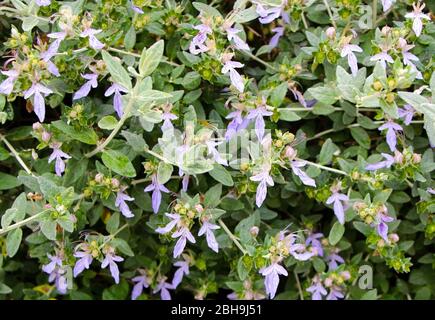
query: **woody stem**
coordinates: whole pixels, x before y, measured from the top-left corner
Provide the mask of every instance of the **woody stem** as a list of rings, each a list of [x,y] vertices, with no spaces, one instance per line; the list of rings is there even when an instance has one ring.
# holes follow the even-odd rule
[[[243,247],[240,243],[237,238],[228,228],[224,222],[220,219],[219,218],[218,222],[229,237],[235,244],[245,256],[248,252]]]
[[[19,154],[16,150],[9,142],[6,138],[6,137],[1,134],[0,135],[0,140],[2,140],[9,149],[18,162],[25,171],[30,175],[34,176],[34,175],[29,168],[22,159]]]

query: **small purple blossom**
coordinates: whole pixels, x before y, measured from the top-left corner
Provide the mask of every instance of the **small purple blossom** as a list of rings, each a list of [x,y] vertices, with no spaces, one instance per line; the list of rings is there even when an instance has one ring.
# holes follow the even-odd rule
[[[127,89],[120,85],[116,83],[113,83],[105,92],[104,94],[106,97],[110,96],[114,94],[113,101],[114,110],[115,110],[119,118],[121,118],[123,114],[122,96],[121,93],[127,93],[128,91]]]
[[[208,26],[204,24],[192,27],[200,32],[193,38],[190,44],[189,49],[190,53],[195,55],[208,51],[209,49],[204,43],[206,42],[208,34],[212,34],[212,29]]]
[[[247,118],[243,119],[241,110],[236,110],[227,115],[226,119],[232,119],[232,121],[228,124],[227,129],[225,135],[225,139],[228,141],[235,135],[239,132],[247,127],[250,121]]]
[[[343,202],[347,202],[349,199],[347,195],[340,193],[336,191],[332,193],[332,195],[326,200],[326,204],[333,204],[334,213],[336,216],[340,224],[344,224],[345,221],[344,210]]]
[[[70,159],[71,157],[60,149],[61,145],[60,143],[55,142],[50,145],[50,146],[53,150],[53,151],[48,160],[48,163],[50,163],[54,160],[56,160],[55,165],[55,167],[56,175],[61,176],[62,174],[65,170],[65,164],[63,159]]]
[[[344,45],[341,51],[341,57],[346,57],[347,55],[348,63],[348,64],[354,77],[357,75],[358,70],[357,59],[354,53],[352,52],[362,52],[362,48],[361,48],[357,45],[348,44]]]
[[[131,1],[130,5],[132,10],[135,12],[139,14],[144,14],[144,11],[140,8],[138,6],[134,5],[133,1]]]
[[[258,140],[261,141],[263,140],[265,128],[265,123],[263,117],[266,116],[270,116],[274,113],[272,112],[267,110],[267,107],[264,96],[263,99],[263,104],[256,108],[257,109],[250,110],[246,118],[249,120],[255,120],[255,130]]]
[[[306,166],[306,162],[305,161],[295,160],[291,160],[290,163],[291,168],[294,174],[300,178],[303,184],[314,187],[316,187],[316,185],[315,180],[310,177],[303,171],[299,168]]]
[[[342,288],[341,288],[337,286],[333,286],[330,290],[330,291],[327,297],[325,298],[328,300],[336,300],[344,298],[344,294],[342,292]]]
[[[328,266],[329,270],[333,270],[337,269],[338,265],[344,263],[344,259],[335,251],[334,250],[331,254],[326,257],[326,261],[328,262]]]
[[[290,19],[288,15],[285,11],[284,9],[287,4],[287,0],[283,0],[280,5],[281,6],[275,7],[271,7],[265,8],[263,4],[258,3],[254,2],[256,5],[256,11],[259,16],[260,16],[259,20],[261,24],[266,24],[270,23],[281,16],[284,22],[286,23],[290,23]]]
[[[35,3],[39,6],[49,6],[51,4],[51,0],[35,0]]]
[[[148,192],[153,191],[152,196],[152,203],[153,213],[157,213],[160,207],[162,196],[161,192],[169,193],[170,192],[164,185],[159,183],[158,181],[157,174],[153,174],[152,176],[152,180],[151,184],[147,186],[144,190],[144,192]]]
[[[19,72],[13,69],[6,71],[1,71],[2,74],[7,76],[7,77],[0,85],[0,93],[5,95],[9,95],[13,90],[14,84],[17,79],[19,75]]]
[[[180,223],[181,219],[180,215],[178,214],[165,213],[166,216],[172,220],[164,227],[160,227],[155,230],[157,233],[164,234],[168,233],[176,226]]]
[[[375,220],[376,230],[379,236],[381,236],[384,240],[388,242],[388,225],[385,223],[394,221],[394,218],[393,218],[389,216],[385,213],[381,211],[377,213]]]
[[[103,31],[100,29],[97,30],[92,28],[88,28],[81,32],[80,35],[82,37],[88,37],[89,41],[89,46],[95,50],[101,50],[104,46],[104,44],[98,40],[95,36],[95,35],[100,33]]]
[[[83,84],[78,91],[74,94],[73,99],[73,100],[77,100],[84,97],[88,96],[89,92],[90,92],[91,88],[95,88],[98,86],[97,77],[98,79],[98,74],[93,73],[91,74],[83,74],[80,76],[88,81]]]
[[[383,49],[382,52],[379,53],[371,57],[370,60],[371,61],[376,62],[374,61],[379,61],[381,65],[385,70],[387,66],[386,62],[390,63],[394,63],[394,61],[392,57],[388,54],[388,50]]]
[[[279,284],[279,275],[289,276],[288,275],[288,273],[285,268],[280,265],[276,262],[275,262],[268,266],[269,267],[264,267],[259,270],[259,271],[265,278],[264,285],[265,283],[266,292],[272,300],[274,298]]]
[[[244,90],[244,86],[243,79],[239,73],[234,69],[239,68],[241,68],[245,65],[241,63],[240,62],[228,60],[229,61],[226,61],[221,71],[223,74],[227,74],[229,71],[230,79],[232,84],[239,92],[243,92]]]
[[[169,130],[172,130],[174,127],[172,123],[172,121],[178,119],[178,117],[174,114],[169,111],[170,110],[165,110],[163,114],[162,115],[163,123],[162,127],[162,131],[165,132]]]
[[[315,276],[312,284],[309,288],[306,289],[306,291],[311,293],[312,295],[312,300],[322,300],[322,296],[326,296],[327,294],[327,292],[318,276]]]
[[[228,166],[228,161],[223,158],[222,157],[216,147],[222,143],[223,142],[218,142],[210,140],[206,141],[207,151],[208,149],[208,155],[211,155],[216,162],[222,165],[227,166]]]
[[[277,27],[270,30],[274,33],[275,33],[271,39],[270,38],[269,45],[270,47],[274,48],[278,46],[280,38],[283,36],[285,28],[283,27]]]
[[[62,294],[66,294],[68,288],[68,284],[66,276],[66,271],[63,265],[62,258],[58,255],[53,256],[49,254],[46,255],[50,258],[50,262],[42,267],[42,270],[49,275],[48,282],[54,282],[58,292]]]
[[[312,100],[306,101],[303,95],[300,91],[295,88],[292,88],[290,89],[293,94],[295,98],[303,107],[308,108],[310,108],[318,101],[314,99]]]
[[[132,291],[131,298],[132,300],[136,300],[142,293],[144,288],[148,288],[150,284],[150,279],[145,275],[141,275],[133,278],[132,277],[132,282],[136,283],[135,284]]]
[[[395,4],[395,0],[381,0],[382,5],[383,9],[383,12],[385,12],[389,10],[393,4],[394,2]]]
[[[131,201],[135,200],[123,191],[122,189],[117,192],[115,203],[115,206],[119,208],[121,212],[126,218],[130,218],[134,217],[134,216],[128,206],[125,201]]]
[[[122,257],[115,255],[115,250],[111,247],[110,247],[106,250],[105,255],[105,257],[101,265],[101,268],[105,269],[108,265],[113,278],[116,284],[120,283],[119,282],[119,270],[117,265],[116,262],[120,262],[124,260]]]
[[[171,300],[171,296],[169,290],[167,289],[174,289],[172,284],[166,282],[166,277],[162,277],[159,281],[158,285],[157,285],[156,289],[153,290],[153,293],[156,293],[160,292],[161,299],[164,300]]]
[[[53,91],[39,83],[33,83],[31,87],[28,90],[24,91],[24,98],[27,99],[33,96],[33,99],[34,111],[41,123],[42,121],[43,123],[45,116],[45,103],[44,96],[48,96],[49,94],[53,93]]]
[[[206,220],[207,221],[204,221],[198,233],[198,236],[206,235],[206,239],[208,247],[217,253],[218,253],[219,249],[219,246],[217,242],[214,234],[213,231],[214,230],[220,229],[220,227],[214,224],[213,224]]]
[[[311,233],[307,238],[305,243],[307,247],[308,246],[310,245],[315,249],[315,253],[319,256],[323,256],[324,253],[322,243],[321,245],[321,241],[319,241],[319,239],[324,237],[323,233]]]
[[[385,160],[375,163],[369,164],[364,168],[367,170],[371,171],[378,170],[384,168],[389,168],[393,165],[395,161],[394,157],[390,155],[385,153],[381,153]]]
[[[172,281],[172,285],[174,289],[177,288],[180,283],[181,283],[184,276],[189,274],[189,262],[184,260],[181,260],[174,263],[174,267],[175,266],[179,268],[175,271],[174,276]]]
[[[400,125],[396,123],[391,120],[388,120],[387,122],[382,125],[377,129],[380,131],[387,130],[386,137],[386,141],[392,153],[396,150],[397,138],[396,133],[397,135],[397,131],[403,131],[403,129]]]
[[[255,181],[260,183],[257,187],[256,196],[256,203],[257,207],[261,207],[261,206],[265,199],[267,194],[267,186],[273,186],[274,182],[272,178],[269,173],[270,171],[270,166],[264,166],[262,170],[262,171],[251,177],[250,178],[251,181]]]
[[[403,108],[398,108],[398,111],[399,117],[403,119],[405,125],[409,125],[411,122],[416,111],[415,110],[411,105],[407,104],[405,104]]]
[[[418,2],[420,3],[413,3],[413,12],[407,13],[404,18],[408,18],[413,20],[413,23],[412,28],[416,36],[418,37],[421,35],[423,28],[423,24],[422,20],[430,20],[429,16],[423,13],[423,10],[426,4]]]
[[[172,234],[172,238],[179,238],[174,248],[173,255],[174,259],[180,256],[184,249],[188,240],[192,243],[196,243],[195,239],[188,228],[186,226],[182,226],[182,227]]]
[[[90,269],[89,268],[93,260],[93,255],[92,257],[91,251],[88,244],[84,243],[82,243],[76,247],[75,254],[74,252],[74,257],[79,258],[76,262],[73,271],[73,276],[76,277],[86,269]]]
[[[227,33],[227,37],[229,41],[234,41],[236,48],[240,50],[245,50],[249,51],[250,49],[246,42],[241,39],[237,34],[241,32],[241,30],[235,28],[231,28],[231,27],[225,30]]]

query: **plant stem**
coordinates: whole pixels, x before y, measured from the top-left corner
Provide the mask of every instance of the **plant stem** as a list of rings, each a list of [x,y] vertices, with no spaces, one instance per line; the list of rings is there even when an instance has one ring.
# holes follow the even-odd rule
[[[374,29],[376,28],[377,20],[377,4],[378,0],[373,0],[372,3],[372,29]]]
[[[337,26],[334,19],[333,20],[333,15],[328,3],[328,0],[323,0],[324,5],[325,5],[329,16],[332,24],[335,29],[337,29]]]
[[[308,164],[312,166],[317,167],[321,169],[343,175],[347,176],[349,175],[345,172],[344,171],[332,168],[321,165],[307,160],[296,158],[296,160],[303,161],[304,161]]]
[[[296,282],[299,294],[301,300],[304,300],[303,293],[299,279],[299,278],[295,270],[294,271],[293,270],[294,274],[294,275]]]
[[[245,256],[247,254],[249,253],[243,247],[240,243],[237,238],[228,228],[224,222],[220,219],[218,221],[221,226],[225,232],[226,232],[229,237],[235,244]]]
[[[48,209],[40,212],[28,218],[9,226],[2,229],[0,229],[0,236],[1,236],[7,233],[24,225],[25,225],[30,222],[41,217],[44,214],[50,211],[50,209]]]
[[[100,250],[109,242],[118,234],[127,227],[130,225],[127,223],[126,223],[115,232],[107,237],[107,238],[99,247]]]
[[[260,63],[269,68],[277,72],[279,72],[279,70],[267,62],[256,56],[250,52],[248,51],[242,50],[244,51],[239,51],[241,52],[245,55]]]
[[[145,148],[144,151],[149,154],[159,159],[160,160],[165,162],[166,163],[171,163],[171,161],[170,161],[164,157],[153,151],[147,148]]]
[[[4,135],[0,134],[0,140],[2,140],[9,149],[13,155],[19,163],[24,170],[30,175],[34,176],[34,175],[29,168],[22,159],[19,154],[15,149],[9,142],[5,137]]]
[[[94,150],[90,152],[85,154],[85,157],[89,158],[103,150],[111,141],[116,135],[123,125],[124,123],[130,115],[130,111],[134,102],[136,94],[136,88],[134,88],[132,93],[123,115],[109,136],[104,142],[97,146]]]

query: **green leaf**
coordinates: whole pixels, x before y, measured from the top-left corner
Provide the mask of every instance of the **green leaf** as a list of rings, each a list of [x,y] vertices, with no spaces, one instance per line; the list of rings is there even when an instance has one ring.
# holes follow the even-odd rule
[[[105,166],[117,173],[125,177],[135,177],[136,173],[134,168],[128,157],[120,152],[113,150],[105,150],[102,155],[102,160]]]
[[[222,189],[222,184],[217,184],[211,188],[207,191],[205,195],[204,202],[205,206],[209,208],[213,208],[219,205],[221,199]]]
[[[12,292],[12,289],[6,285],[2,283],[0,283],[0,294],[8,294]]]
[[[293,121],[297,121],[301,119],[301,118],[298,114],[291,110],[291,108],[281,108],[279,109],[278,110],[280,115],[279,118],[280,120],[292,122]]]
[[[153,102],[157,102],[155,103],[161,102],[161,103],[165,102],[169,99],[172,98],[172,94],[156,90],[145,90],[147,91],[142,91],[138,93],[137,97],[136,97],[140,103],[145,104]]]
[[[147,145],[142,135],[140,134],[136,134],[129,131],[123,130],[120,134],[127,140],[127,144],[131,146],[134,151],[139,152],[143,152],[147,147]]]
[[[309,89],[308,90],[309,93],[316,99],[320,102],[327,105],[331,105],[335,103],[338,99],[337,95],[334,89],[326,87],[322,87],[318,86],[320,87],[313,87]]]
[[[21,182],[14,176],[1,172],[0,173],[0,190],[6,190],[11,189],[17,187],[21,185]]]
[[[136,42],[136,31],[133,25],[129,28],[129,29],[125,35],[124,41],[124,45],[127,50],[131,50],[134,46]]]
[[[111,56],[108,52],[103,50],[102,53],[102,57],[104,61],[106,64],[108,70],[115,83],[122,85],[125,89],[131,89],[132,87],[131,81],[130,77],[128,73],[124,68],[119,60]]]
[[[370,290],[365,293],[361,296],[360,300],[376,300],[377,298],[377,289],[374,289]]]
[[[141,55],[139,63],[139,72],[142,77],[145,77],[149,75],[156,69],[160,62],[162,58],[164,50],[164,40],[160,40],[155,43],[150,47],[148,49],[144,48]]]
[[[108,116],[104,116],[98,123],[98,127],[99,127],[102,129],[109,130],[113,130],[116,126],[118,124],[118,120],[113,116],[109,115]]]
[[[9,257],[13,257],[17,252],[19,248],[22,238],[22,231],[20,227],[9,232],[6,239],[6,247],[7,253]]]
[[[117,249],[122,253],[125,255],[130,256],[134,256],[134,253],[131,248],[127,241],[123,240],[125,239],[117,238],[116,238],[111,241],[111,242],[114,246]]]
[[[288,90],[288,86],[287,82],[284,82],[280,84],[280,85],[273,89],[272,94],[271,92],[270,102],[273,107],[279,107],[283,102],[285,97]]]
[[[111,233],[109,234],[114,234],[118,229],[119,228],[120,216],[119,212],[114,212],[116,213],[113,213],[107,222],[106,227],[107,232]]]
[[[168,181],[170,180],[173,170],[173,166],[164,162],[160,162],[158,167],[157,174],[157,179],[160,184],[164,184]]]
[[[45,237],[48,239],[53,241],[56,240],[56,229],[57,225],[56,221],[55,221],[50,218],[43,219],[40,223],[41,230]]]
[[[356,140],[356,142],[364,148],[366,149],[370,149],[371,143],[370,137],[366,131],[363,128],[359,127],[352,127],[350,129],[352,137]]]
[[[335,245],[340,241],[343,236],[345,231],[345,227],[337,221],[334,224],[330,231],[328,239],[331,245]]]
[[[221,183],[226,186],[233,186],[234,184],[233,180],[229,172],[221,165],[216,164],[212,166],[214,167],[213,168],[209,173],[215,180]]]
[[[73,127],[68,125],[64,122],[62,120],[58,120],[58,121],[51,122],[51,123],[54,127],[62,132],[70,138],[73,139],[77,140],[86,144],[94,145],[98,142],[98,137],[94,130],[91,128],[82,128],[78,130]]]
[[[340,149],[334,144],[330,138],[328,138],[324,143],[322,146],[319,156],[319,163],[322,164],[327,164],[331,162],[335,153]]]
[[[199,2],[193,2],[192,4],[194,8],[198,10],[199,12],[204,13],[211,17],[222,17],[221,13],[216,9],[206,4]]]

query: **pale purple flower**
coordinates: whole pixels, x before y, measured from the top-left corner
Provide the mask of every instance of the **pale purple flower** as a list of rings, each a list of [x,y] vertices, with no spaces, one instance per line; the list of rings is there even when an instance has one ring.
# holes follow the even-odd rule
[[[332,252],[331,254],[326,257],[326,261],[328,262],[328,266],[329,270],[333,270],[337,269],[338,265],[344,263],[344,259],[336,252]]]
[[[390,155],[385,153],[381,153],[385,160],[375,163],[369,164],[364,168],[367,170],[371,171],[378,170],[384,168],[389,168],[393,165],[395,161],[394,157]]]
[[[385,12],[389,10],[395,1],[396,0],[381,0],[382,5],[383,9],[383,12]]]
[[[411,105],[407,104],[405,104],[403,108],[398,108],[398,111],[399,117],[403,119],[405,125],[409,125],[411,122],[413,118],[415,111],[415,110]]]
[[[263,104],[256,108],[257,109],[250,110],[246,118],[249,120],[255,120],[255,130],[258,140],[261,141],[263,140],[265,128],[265,123],[263,117],[266,116],[270,116],[274,113],[272,112],[267,110],[267,106],[265,102],[265,99],[263,97]]]
[[[273,48],[277,47],[280,39],[283,35],[285,30],[284,27],[275,27],[277,28],[273,28],[271,31],[275,33],[272,38],[271,38],[269,42],[269,46]]]
[[[104,95],[107,97],[110,96],[114,94],[113,101],[114,110],[115,110],[119,118],[121,118],[123,114],[122,96],[121,93],[128,93],[128,90],[122,86],[116,83],[114,83],[105,91]]]
[[[48,279],[49,283],[54,282],[58,292],[62,294],[66,294],[68,286],[66,275],[66,271],[63,265],[62,260],[58,255],[52,256],[49,254],[46,255],[50,258],[50,262],[42,267],[42,270],[46,273],[50,275]]]
[[[66,38],[67,34],[67,32],[65,31],[61,31],[59,32],[55,32],[47,34],[47,38],[48,37],[52,39],[56,39],[49,45],[47,52],[53,53],[57,53],[60,46],[60,43]]]
[[[288,275],[288,273],[285,268],[280,265],[276,262],[275,262],[268,266],[269,267],[264,267],[259,270],[259,271],[265,278],[264,284],[266,289],[266,294],[268,294],[271,300],[274,298],[279,284],[279,275],[289,276]]]
[[[403,131],[403,129],[400,125],[396,123],[391,120],[389,120],[377,129],[380,131],[385,130],[387,130],[386,136],[386,140],[389,147],[393,153],[396,149],[397,140],[396,133],[398,131]]]
[[[144,288],[148,288],[150,284],[150,279],[145,275],[141,275],[133,278],[132,277],[132,282],[136,283],[135,284],[132,291],[131,298],[132,300],[136,300],[142,293]]]
[[[165,213],[166,216],[172,220],[164,227],[159,227],[155,230],[157,233],[164,234],[169,233],[174,227],[178,225],[181,220],[181,218],[179,214],[177,214]]]
[[[135,12],[139,14],[144,14],[144,11],[140,8],[138,6],[134,5],[135,4],[131,1],[130,5],[132,10]]]
[[[325,236],[321,233],[311,233],[307,238],[305,243],[308,247],[311,243],[311,246],[315,249],[315,253],[319,256],[323,256],[324,253],[322,243],[321,245],[321,241],[319,241],[319,239],[324,237]]]
[[[89,246],[85,243],[78,245],[74,254],[74,257],[79,258],[76,262],[73,271],[73,276],[76,277],[86,269],[90,269],[89,268],[93,260],[93,256],[92,255]],[[80,248],[83,251],[79,251]]]
[[[206,42],[208,34],[212,34],[212,29],[208,26],[204,24],[192,27],[200,32],[192,39],[189,48],[190,53],[195,55],[208,51],[209,49],[204,43]]]
[[[325,298],[328,300],[336,300],[344,298],[344,293],[343,295],[342,290],[341,288],[337,286],[333,286],[330,290],[330,291],[327,297]]]
[[[54,160],[56,160],[55,165],[55,167],[56,175],[61,176],[62,174],[65,170],[65,164],[63,159],[70,159],[71,157],[60,149],[61,145],[62,144],[54,142],[50,146],[53,150],[53,151],[48,160],[48,163],[50,163]]]
[[[218,253],[219,250],[219,246],[216,240],[213,230],[220,229],[220,227],[214,224],[213,224],[206,220],[207,221],[204,221],[198,233],[198,236],[202,236],[204,234],[206,235],[206,239],[208,247],[217,253]]]
[[[189,274],[189,262],[184,260],[181,260],[174,263],[174,267],[175,266],[179,268],[175,271],[174,276],[172,281],[172,285],[174,289],[181,283],[184,276]]]
[[[326,296],[327,294],[327,292],[325,288],[324,288],[320,279],[318,276],[315,276],[312,284],[309,288],[306,289],[306,291],[311,293],[312,295],[312,300],[322,300],[322,296]]]
[[[418,37],[421,35],[423,27],[423,23],[422,21],[423,19],[428,20],[430,20],[430,17],[422,12],[426,4],[418,2],[420,3],[413,3],[413,12],[407,13],[404,18],[409,18],[413,20],[413,23],[412,28],[416,36]]]
[[[273,7],[265,8],[263,4],[258,3],[254,2],[256,5],[256,11],[259,16],[260,16],[259,20],[261,24],[266,24],[270,23],[281,16],[284,22],[286,23],[290,23],[290,19],[288,15],[284,10],[284,9],[287,4],[287,0],[282,0],[281,5],[277,7]]]
[[[95,36],[95,35],[100,33],[103,31],[100,29],[96,30],[96,29],[91,28],[86,28],[82,33],[81,31],[80,36],[86,38],[84,37],[88,37],[90,47],[96,50],[101,50],[104,46],[104,44],[98,40]]]
[[[241,32],[241,30],[234,28],[228,28],[225,30],[227,33],[227,37],[229,41],[233,40],[236,46],[239,50],[245,50],[249,51],[250,49],[246,42],[241,39],[237,34]]]
[[[9,95],[13,90],[14,84],[17,79],[19,76],[19,72],[13,69],[6,71],[1,71],[2,74],[7,76],[7,77],[0,85],[0,93],[5,95]]]
[[[346,57],[347,55],[348,63],[348,64],[354,77],[356,76],[358,71],[357,58],[353,52],[362,52],[362,48],[361,48],[357,45],[347,44],[345,45],[344,45],[340,53],[341,57]]]
[[[303,171],[300,168],[305,166],[307,161],[293,160],[290,163],[291,168],[294,174],[300,178],[303,183],[304,184],[309,186],[316,187],[316,185],[315,180],[310,177]]]
[[[73,100],[77,100],[84,97],[88,96],[89,92],[90,92],[91,88],[95,88],[98,86],[97,77],[98,79],[98,74],[93,73],[91,74],[83,74],[80,76],[88,81],[83,84],[78,91],[74,94],[73,99]]]
[[[347,195],[337,192],[333,192],[331,196],[326,200],[326,204],[333,204],[334,213],[338,219],[339,223],[344,224],[345,221],[344,210],[343,202],[347,202],[349,199]]]
[[[27,99],[33,96],[33,100],[34,110],[35,114],[39,117],[40,122],[43,122],[45,117],[45,103],[44,96],[46,96],[52,93],[53,93],[53,91],[39,83],[33,83],[31,87],[28,90],[24,91],[24,98]]]
[[[186,245],[188,239],[190,243],[196,243],[195,239],[188,228],[184,226],[182,226],[182,227],[172,234],[172,238],[179,238],[174,248],[173,255],[174,259],[181,255]]]
[[[119,270],[117,265],[116,262],[120,262],[124,260],[122,257],[115,255],[114,249],[113,248],[109,248],[105,254],[105,257],[101,265],[101,268],[105,269],[108,265],[113,278],[116,284],[120,283],[119,282]]]
[[[135,200],[123,191],[122,189],[117,192],[115,203],[115,206],[119,208],[121,212],[126,218],[130,218],[134,217],[134,216],[128,206],[125,201],[131,201]]]
[[[265,199],[267,194],[267,186],[273,186],[274,182],[272,178],[269,173],[270,171],[270,166],[264,166],[261,172],[249,178],[253,181],[259,182],[259,185],[257,186],[256,197],[256,203],[257,207],[261,207],[261,206]]]
[[[295,98],[302,106],[306,108],[311,108],[316,102],[317,104],[317,100],[313,99],[313,100],[306,101],[303,95],[300,91],[295,88],[292,88],[290,89],[293,94]]]
[[[218,142],[210,140],[206,141],[207,151],[208,149],[208,155],[211,155],[216,162],[222,165],[227,166],[228,166],[228,161],[223,158],[222,157],[216,147],[222,143],[223,142]]]
[[[375,219],[376,230],[379,236],[381,236],[384,240],[388,242],[388,225],[385,223],[394,221],[394,218],[391,217],[382,212],[378,212]]]
[[[380,61],[380,63],[384,69],[388,66],[387,65],[386,62],[393,63],[394,63],[394,61],[392,57],[388,54],[388,50],[381,50],[383,51],[375,55],[370,58],[370,61]]]
[[[227,129],[225,135],[225,139],[228,141],[236,134],[247,127],[250,121],[250,120],[246,118],[244,120],[242,117],[242,111],[240,110],[236,110],[227,115],[226,119],[232,119],[232,121],[228,124]]]
[[[165,281],[166,279],[164,276],[159,282],[156,288],[156,289],[153,290],[153,294],[154,293],[160,292],[161,299],[164,300],[171,300],[171,297],[170,293],[168,289],[174,289],[172,284],[168,283]]]
[[[309,259],[315,255],[315,253],[307,250],[307,246],[303,243],[298,243],[295,241],[299,238],[296,234],[292,233],[286,235],[287,231],[284,230],[279,232],[278,237],[279,241],[281,242],[288,248],[288,252],[296,259],[300,261],[305,261]]]
[[[51,4],[51,0],[35,0],[35,3],[39,6],[49,6]]]
[[[51,60],[56,54],[58,50],[60,42],[58,38],[50,45],[46,51],[44,51],[40,52],[40,57],[43,61],[47,63],[47,70],[52,74],[57,77],[61,76],[60,75],[58,68],[56,66]],[[39,38],[38,37],[38,41],[39,45],[41,42]]]
[[[174,127],[172,123],[172,120],[175,120],[179,118],[174,114],[169,111],[165,111],[162,115],[162,119],[164,120],[163,124],[161,128],[163,132],[170,130],[172,130]]]
[[[435,189],[431,188],[427,188],[427,190],[426,191],[431,194],[434,195],[435,195]]]
[[[180,167],[179,170],[179,175],[181,179],[182,177],[182,189],[183,191],[187,191],[188,190],[190,175],[186,174]]]
[[[227,61],[226,61],[221,71],[223,74],[227,74],[229,72],[231,82],[234,87],[236,87],[239,92],[243,92],[244,90],[244,84],[243,79],[239,73],[234,69],[239,68],[241,68],[245,65],[239,62],[229,60]]]
[[[169,193],[170,192],[164,185],[159,183],[158,181],[157,174],[153,174],[152,176],[152,180],[151,184],[147,186],[144,190],[144,192],[148,192],[153,191],[152,196],[152,204],[153,212],[156,213],[158,212],[161,202],[162,196],[161,192]]]

